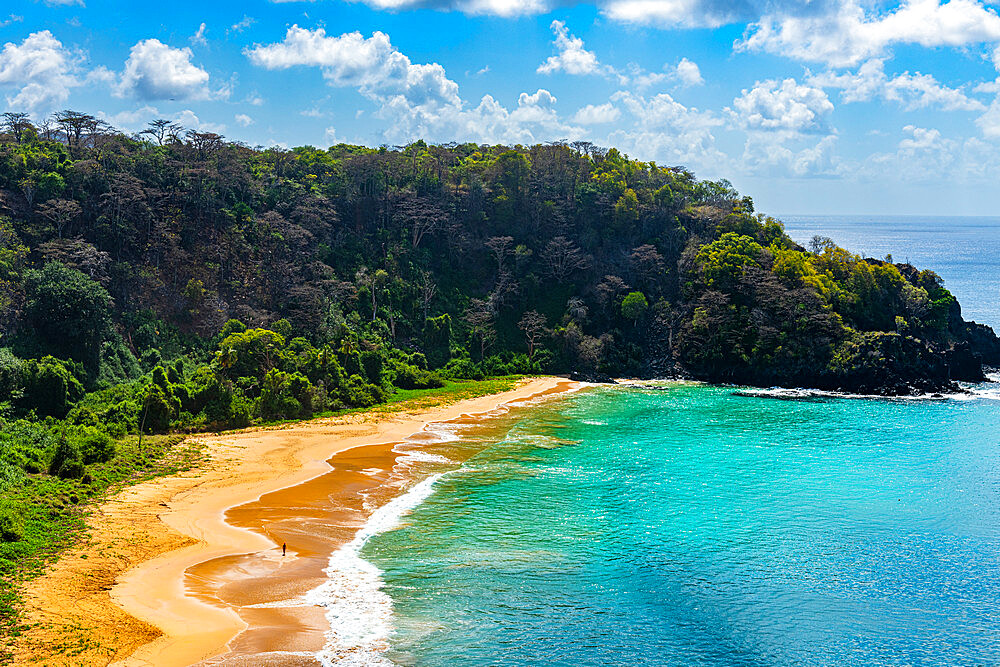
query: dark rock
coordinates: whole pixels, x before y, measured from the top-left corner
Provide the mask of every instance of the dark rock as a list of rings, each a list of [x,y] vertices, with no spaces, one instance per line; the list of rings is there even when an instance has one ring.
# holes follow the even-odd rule
[[[606,384],[617,384],[617,382],[609,375],[597,372],[585,371],[575,371],[569,374],[569,379],[573,381],[582,382]]]

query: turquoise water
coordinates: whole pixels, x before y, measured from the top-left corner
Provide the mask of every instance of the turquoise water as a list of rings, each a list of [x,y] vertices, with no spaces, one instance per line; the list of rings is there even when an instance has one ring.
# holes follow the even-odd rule
[[[1000,664],[1000,399],[1000,385],[988,384],[969,400],[907,401],[847,399],[778,400],[769,396],[739,396],[731,389],[679,384],[666,389],[594,388],[518,412],[477,436],[472,457],[437,479],[429,496],[397,528],[370,538],[360,555],[378,567],[393,607],[388,658],[402,665],[959,665]],[[447,443],[453,453],[473,444]]]

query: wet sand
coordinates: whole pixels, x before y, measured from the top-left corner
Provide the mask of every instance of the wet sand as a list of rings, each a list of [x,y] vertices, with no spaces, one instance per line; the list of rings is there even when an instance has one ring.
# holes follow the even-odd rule
[[[558,378],[535,378],[510,391],[410,413],[356,415],[307,422],[280,429],[204,436],[210,462],[195,472],[149,481],[121,492],[95,513],[93,536],[80,555],[68,554],[50,573],[29,586],[29,617],[41,623],[33,639],[30,632],[17,657],[19,664],[30,664],[217,665],[316,665],[312,654],[323,646],[328,625],[320,606],[250,606],[295,599],[325,581],[324,569],[333,550],[349,541],[375,508],[402,492],[402,480],[392,472],[400,455],[393,447],[435,422],[461,421],[472,423],[507,404],[572,389],[577,385]],[[45,626],[81,631],[91,627],[96,640],[83,638],[77,656],[54,657]],[[281,543],[289,545],[283,557]]]

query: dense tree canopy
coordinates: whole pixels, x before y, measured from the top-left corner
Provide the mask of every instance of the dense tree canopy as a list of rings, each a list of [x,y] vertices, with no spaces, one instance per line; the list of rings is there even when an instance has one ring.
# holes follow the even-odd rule
[[[305,416],[330,407],[372,404],[398,387],[435,386],[444,378],[541,371],[647,375],[683,373],[710,380],[896,391],[978,377],[982,361],[1000,361],[993,332],[962,321],[958,305],[933,272],[856,255],[819,236],[804,249],[727,182],[698,181],[688,170],[635,160],[585,143],[525,146],[429,145],[421,141],[402,147],[253,148],[157,120],[135,137],[120,133],[85,114],[67,111],[41,127],[20,115],[9,115],[0,140],[0,380],[12,413],[79,417],[85,405],[97,418],[133,431]]]

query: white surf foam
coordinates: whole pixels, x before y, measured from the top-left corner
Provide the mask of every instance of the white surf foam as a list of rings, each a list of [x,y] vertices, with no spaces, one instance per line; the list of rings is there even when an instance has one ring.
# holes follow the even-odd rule
[[[870,394],[859,394],[844,392],[797,388],[772,387],[767,389],[737,389],[734,394],[740,396],[771,398],[790,400],[854,399],[906,401],[915,400],[919,401],[936,400],[942,400],[966,396],[966,394],[950,393],[941,393],[921,394],[910,396],[901,396]]]
[[[392,600],[382,589],[381,570],[359,556],[361,550],[369,538],[397,527],[401,519],[431,495],[435,483],[442,477],[443,472],[421,481],[404,494],[390,501],[375,511],[353,540],[333,553],[325,570],[328,580],[320,586],[307,593],[304,598],[307,603],[326,608],[325,614],[330,626],[326,644],[316,657],[324,666],[357,667],[394,664],[382,655],[388,648],[391,629]]]
[[[982,399],[993,400],[1000,400],[1000,374],[987,374],[988,381],[981,383],[959,383],[964,392],[928,393],[909,396],[889,396],[818,390],[814,389],[772,387],[767,389],[737,389],[734,394],[740,396],[771,398],[790,400],[858,399],[869,400],[912,401],[940,401],[944,400],[969,401]]]

